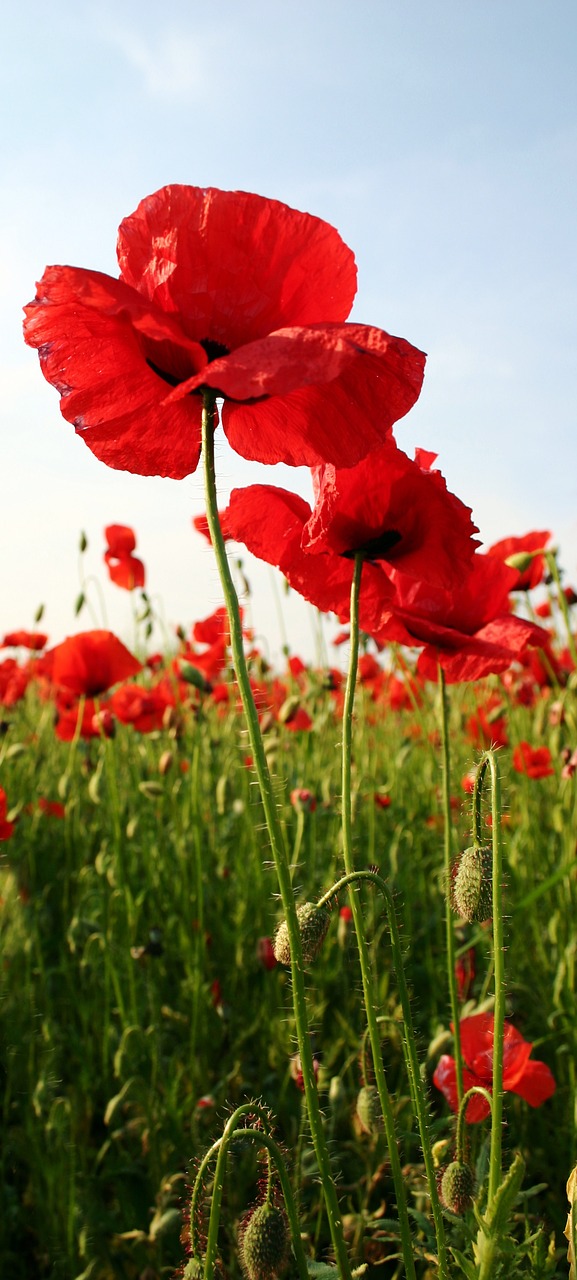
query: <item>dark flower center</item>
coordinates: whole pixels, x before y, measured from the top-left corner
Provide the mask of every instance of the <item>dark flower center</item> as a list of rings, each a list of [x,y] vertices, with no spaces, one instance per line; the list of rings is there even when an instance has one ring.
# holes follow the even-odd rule
[[[342,553],[345,558],[354,559],[357,554],[362,554],[365,560],[372,561],[387,557],[388,553],[402,540],[402,534],[394,529],[382,531],[383,532],[361,544]]]
[[[194,369],[184,367],[188,362],[182,359],[182,353],[177,353],[176,348],[172,353],[165,347],[162,364],[158,363],[148,355],[145,356],[147,365],[153,372],[170,386],[175,387],[196,373]],[[229,354],[229,349],[223,344],[215,340],[209,338],[201,340],[200,345],[204,350],[210,363]],[[149,344],[149,351],[153,345]]]

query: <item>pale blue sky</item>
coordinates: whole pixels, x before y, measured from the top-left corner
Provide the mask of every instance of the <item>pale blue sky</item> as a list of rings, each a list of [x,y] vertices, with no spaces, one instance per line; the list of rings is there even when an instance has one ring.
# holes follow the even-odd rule
[[[60,415],[57,394],[40,375],[36,354],[21,343],[21,312],[46,264],[67,263],[116,273],[116,227],[146,194],[171,181],[256,191],[319,215],[335,225],[356,253],[360,283],[353,317],[404,336],[429,354],[421,401],[396,430],[397,443],[411,453],[415,443],[436,451],[450,485],[473,509],[484,541],[548,526],[561,546],[568,580],[577,580],[577,451],[575,425],[577,301],[575,234],[577,131],[577,6],[574,0],[260,0],[88,3],[8,3],[2,21],[0,215],[4,552],[0,630],[28,625],[39,601],[46,601],[46,627],[55,641],[91,619],[73,620],[78,532],[84,527],[90,540],[89,566],[101,574],[102,528],[111,521],[135,525],[152,593],[162,596],[168,622],[187,624],[221,602],[209,555],[189,524],[202,505],[199,476],[177,483],[113,473],[96,460]],[[222,448],[223,497],[234,483],[276,480],[275,469],[251,468]],[[264,569],[250,572],[258,588],[254,621],[276,647],[279,638]],[[110,624],[129,639],[129,600],[103,577]],[[288,622],[295,647],[311,652],[311,624],[300,609]],[[283,472],[278,482],[306,491],[307,477]]]

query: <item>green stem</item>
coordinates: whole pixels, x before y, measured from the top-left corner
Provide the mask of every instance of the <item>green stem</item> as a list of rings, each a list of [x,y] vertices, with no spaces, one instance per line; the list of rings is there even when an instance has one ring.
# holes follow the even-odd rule
[[[214,455],[214,425],[216,396],[211,390],[203,392],[202,435],[207,520],[228,614],[233,662],[249,735],[254,766],[257,778],[288,931],[290,948],[293,1004],[305,1095],[312,1138],[325,1199],[331,1237],[341,1280],[351,1280],[351,1271],[344,1240],[343,1226],[325,1137],[317,1092],[307,1014],[305,986],[305,975],[298,922],[289,861],[278,815],[276,799],[265,753],[244,653],[240,613],[218,515]]]
[[[238,1137],[254,1139],[267,1153],[267,1178],[266,1197],[268,1202],[272,1191],[271,1166],[274,1161],[281,1185],[290,1228],[298,1274],[301,1280],[308,1280],[308,1269],[302,1244],[299,1220],[288,1173],[280,1148],[270,1134],[265,1131],[240,1124],[245,1115],[269,1124],[270,1118],[266,1110],[255,1103],[246,1103],[237,1108],[228,1121],[221,1137],[212,1146],[203,1159],[195,1181],[191,1202],[190,1231],[193,1256],[199,1256],[200,1242],[197,1236],[196,1222],[199,1215],[200,1197],[206,1171],[211,1160],[217,1155],[209,1225],[206,1247],[204,1275],[207,1280],[213,1275],[216,1258],[218,1230],[227,1160],[231,1143]]]
[[[418,1056],[409,993],[404,970],[402,947],[392,894],[385,880],[375,871],[350,872],[336,883],[318,902],[316,906],[321,907],[344,888],[358,882],[367,881],[374,884],[382,894],[387,914],[395,972],[404,1025],[403,1049],[414,1107],[416,1112],[436,1234],[439,1259],[439,1276],[444,1280],[449,1280],[449,1273],[442,1213],[440,1204],[428,1122],[427,1103]],[[383,1065],[377,1029],[377,1053],[372,1037],[371,1044],[376,1077],[378,1064]],[[376,1025],[381,1020],[375,1016],[372,1004],[371,1009]],[[351,894],[354,915],[354,905],[357,895]],[[368,1018],[368,1031],[371,1035],[371,1023]]]
[[[455,940],[451,896],[452,860],[452,826],[450,796],[450,762],[448,697],[443,669],[439,663],[438,670],[439,674],[443,771],[444,857],[444,870],[446,901],[446,944],[449,990],[454,1040],[454,1052],[456,1076],[457,1097],[459,1105],[463,1095],[463,1062],[460,1031],[460,1016],[455,966]]]
[[[466,1113],[469,1101],[476,1094],[483,1096],[488,1103],[492,1114],[493,1110],[493,1099],[489,1091],[481,1086],[472,1086],[464,1095],[459,1106],[456,1130],[455,1151],[455,1156],[456,1160],[462,1163],[466,1163],[466,1146],[465,1137]]]
[[[557,587],[558,597],[558,604],[562,612],[567,633],[568,645],[574,665],[577,667],[577,648],[574,635],[572,631],[567,600],[563,591],[557,563],[556,555],[549,551],[546,555],[547,565]]]
[[[403,1257],[407,1275],[411,1278],[416,1277],[405,1190],[395,1129],[393,1108],[385,1076],[377,1017],[377,996],[374,990],[369,953],[365,937],[362,908],[358,895],[351,895],[352,912],[358,947],[365,1007],[376,1083],[382,1112],[397,1203]],[[353,716],[359,645],[359,599],[364,555],[359,553],[355,556],[350,605],[350,654],[342,723],[342,825],[344,862],[347,875],[355,875],[352,840],[351,768]]]
[[[494,1017],[492,1122],[488,1198],[488,1211],[500,1185],[502,1174],[503,1055],[505,1000],[504,945],[502,888],[501,813],[500,778],[495,752],[489,749],[484,754],[477,768],[473,798],[474,826],[475,838],[480,840],[481,818],[481,793],[487,767],[491,774],[492,848],[493,855],[492,864],[493,929],[492,934],[495,998]]]

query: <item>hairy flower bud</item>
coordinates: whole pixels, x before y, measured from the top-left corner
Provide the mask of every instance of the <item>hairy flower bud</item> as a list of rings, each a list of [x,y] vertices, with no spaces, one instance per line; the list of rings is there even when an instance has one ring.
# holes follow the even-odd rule
[[[382,1130],[383,1125],[380,1101],[378,1091],[374,1085],[364,1085],[359,1092],[356,1104],[356,1114],[362,1129],[366,1133],[374,1136]]]
[[[453,885],[453,903],[460,916],[469,923],[485,921],[491,917],[493,901],[492,886],[492,851],[490,847],[481,847],[475,845],[464,851],[457,869]]]
[[[241,1233],[240,1253],[243,1270],[249,1280],[273,1280],[283,1269],[287,1260],[289,1251],[289,1234],[286,1216],[281,1208],[269,1203],[265,1203],[252,1210],[245,1220]]]
[[[297,910],[297,917],[300,933],[304,964],[310,964],[317,958],[325,938],[330,920],[330,912],[326,906],[318,907],[312,903],[303,903]],[[274,952],[277,962],[289,966],[291,959],[289,933],[286,921],[284,919],[278,927],[275,937]]]
[[[446,1167],[441,1180],[441,1199],[447,1209],[457,1215],[462,1215],[471,1207],[474,1190],[474,1175],[470,1167],[462,1161],[455,1160]]]

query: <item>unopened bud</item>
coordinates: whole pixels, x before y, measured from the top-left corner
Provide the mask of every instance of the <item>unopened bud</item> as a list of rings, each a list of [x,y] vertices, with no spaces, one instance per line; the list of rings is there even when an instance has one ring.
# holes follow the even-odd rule
[[[453,884],[453,899],[455,907],[463,919],[469,923],[486,921],[491,917],[493,904],[492,883],[492,851],[490,847],[475,846],[466,849],[461,858]]]
[[[457,1215],[463,1215],[472,1205],[475,1181],[473,1172],[469,1166],[462,1161],[456,1160],[447,1166],[441,1180],[441,1199],[446,1208],[451,1212]]]
[[[375,1136],[382,1130],[383,1125],[382,1114],[378,1092],[374,1085],[364,1085],[359,1092],[356,1104],[356,1113],[362,1129],[365,1133]]]
[[[304,964],[310,964],[316,959],[320,951],[327,932],[330,920],[330,912],[326,906],[318,907],[312,903],[303,903],[297,910],[297,919],[300,933],[303,958]],[[288,927],[286,921],[282,921],[277,930],[275,938],[274,949],[275,956],[279,964],[289,965],[291,960],[290,943]]]
[[[282,1209],[274,1204],[265,1203],[260,1205],[249,1214],[242,1229],[241,1244],[241,1257],[243,1269],[249,1280],[272,1280],[280,1274],[286,1263],[289,1251],[289,1235],[286,1216]]]

